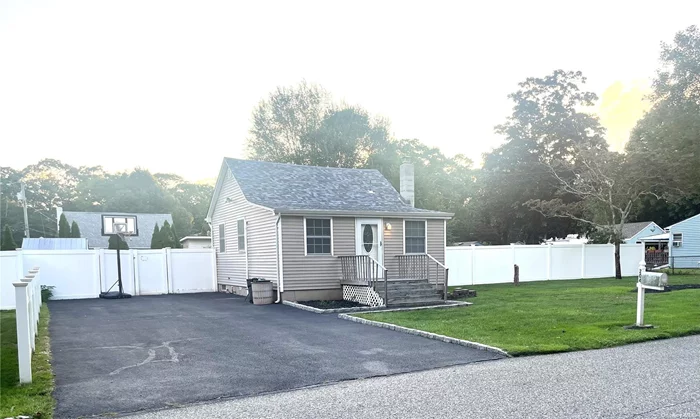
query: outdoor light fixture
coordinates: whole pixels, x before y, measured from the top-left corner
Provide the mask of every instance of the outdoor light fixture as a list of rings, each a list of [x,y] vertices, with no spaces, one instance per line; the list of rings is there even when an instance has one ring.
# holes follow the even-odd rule
[[[385,222],[385,230],[390,231],[392,228],[391,223],[387,222],[386,224]]]

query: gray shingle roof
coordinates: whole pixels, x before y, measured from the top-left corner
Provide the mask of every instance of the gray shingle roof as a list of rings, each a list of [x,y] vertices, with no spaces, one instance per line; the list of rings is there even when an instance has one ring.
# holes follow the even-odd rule
[[[156,214],[134,213],[108,212],[89,212],[63,211],[69,224],[76,221],[79,226],[82,238],[88,238],[88,246],[91,248],[108,248],[108,244],[109,236],[102,236],[102,215],[117,216],[136,216],[137,227],[138,234],[128,238],[127,242],[130,248],[150,248],[153,229],[157,222],[161,227],[166,219],[171,225],[173,222],[171,214]]]
[[[290,211],[299,211],[390,212],[397,213],[438,214],[438,212],[416,208],[404,203],[399,194],[390,183],[379,171],[372,169],[354,169],[310,166],[234,159],[226,157],[225,161],[234,176],[247,200],[252,203],[264,206],[281,212]]]
[[[651,221],[645,221],[647,222],[642,222],[628,223],[624,225],[622,229],[622,233],[623,239],[627,239],[632,237],[638,233],[647,226],[653,222]]]

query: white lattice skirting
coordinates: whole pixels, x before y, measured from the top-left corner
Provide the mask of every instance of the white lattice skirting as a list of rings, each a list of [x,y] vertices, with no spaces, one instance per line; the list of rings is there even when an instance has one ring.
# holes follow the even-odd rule
[[[372,307],[383,306],[384,304],[383,298],[375,291],[371,287],[366,286],[342,285],[343,293],[343,299],[347,301],[351,301]]]

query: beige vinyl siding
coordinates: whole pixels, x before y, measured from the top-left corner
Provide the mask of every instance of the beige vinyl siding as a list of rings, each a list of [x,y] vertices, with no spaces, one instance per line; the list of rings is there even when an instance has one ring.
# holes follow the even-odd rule
[[[304,230],[304,217],[298,216],[282,216],[282,226],[283,272],[285,291],[318,290],[340,288],[341,273],[339,255],[355,255],[355,219],[346,217],[334,217],[332,224],[333,242],[332,240],[333,255],[305,255]]]
[[[395,256],[403,254],[403,219],[389,219],[385,218],[382,222],[391,224],[392,228],[391,230],[384,230],[384,265],[387,269],[389,279],[398,279],[398,261]]]
[[[249,203],[245,198],[231,173],[227,169],[224,182],[212,215],[212,228],[217,260],[217,282],[221,284],[246,286],[246,251],[248,251],[248,276],[253,277],[262,277],[276,282],[277,278],[276,239],[275,216],[272,211]],[[238,250],[238,240],[237,221],[242,218],[246,219],[246,250]],[[219,236],[219,227],[221,223],[225,223],[225,242],[226,248],[224,253],[220,253]],[[227,198],[231,198],[231,202],[226,202]]]
[[[427,252],[441,263],[445,264],[444,220],[427,220],[427,231],[426,235],[427,245],[426,243]]]

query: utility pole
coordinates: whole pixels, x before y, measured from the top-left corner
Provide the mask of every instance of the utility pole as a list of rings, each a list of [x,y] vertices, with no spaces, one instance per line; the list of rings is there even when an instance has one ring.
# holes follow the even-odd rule
[[[24,238],[30,238],[30,233],[28,219],[27,207],[27,203],[25,191],[25,185],[22,181],[21,186],[21,191],[17,195],[17,199],[22,202],[24,214]]]

